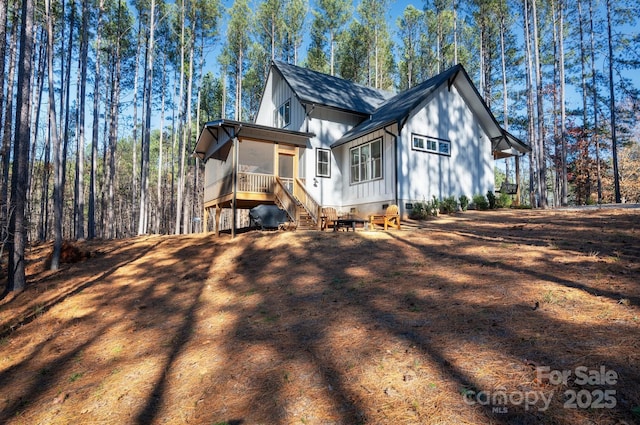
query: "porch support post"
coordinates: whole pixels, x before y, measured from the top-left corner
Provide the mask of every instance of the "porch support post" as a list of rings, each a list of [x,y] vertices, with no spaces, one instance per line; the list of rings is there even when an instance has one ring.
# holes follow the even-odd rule
[[[203,228],[202,232],[206,234],[208,231],[209,212],[209,208],[205,206],[204,208],[203,215]]]
[[[521,196],[520,189],[520,158],[519,156],[515,156],[515,169],[516,196],[514,202],[514,206],[520,206],[520,194]]]
[[[222,209],[220,205],[216,205],[215,212],[214,226],[214,230],[216,237],[220,237],[220,225]]]
[[[238,175],[238,138],[233,136],[232,143],[233,143],[232,150],[233,148],[232,167],[233,170],[232,175],[232,185],[233,189],[232,204],[232,224],[231,235],[234,239],[236,235],[237,225],[236,219],[237,205]]]

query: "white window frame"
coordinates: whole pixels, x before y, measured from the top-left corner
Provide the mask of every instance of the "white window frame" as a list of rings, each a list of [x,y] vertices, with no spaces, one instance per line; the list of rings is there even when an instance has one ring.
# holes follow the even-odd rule
[[[316,177],[331,177],[331,155],[329,149],[325,149],[317,148],[316,151]],[[323,173],[320,168],[321,165],[326,165],[326,173]],[[323,161],[321,158],[322,154],[326,154],[326,161]]]
[[[449,140],[416,134],[412,134],[412,150],[437,154],[447,156],[451,156],[451,143]]]
[[[351,148],[349,152],[350,170],[350,184],[356,184],[382,179],[383,157],[382,151],[383,147],[382,138],[378,138],[369,142]],[[378,156],[374,157],[372,153],[375,145],[378,145]]]
[[[290,125],[291,107],[291,98],[289,98],[278,107],[274,112],[274,126],[278,128],[285,128]]]

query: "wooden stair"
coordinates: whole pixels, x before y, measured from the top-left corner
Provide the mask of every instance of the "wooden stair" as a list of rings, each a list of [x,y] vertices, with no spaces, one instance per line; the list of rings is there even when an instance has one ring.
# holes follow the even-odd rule
[[[317,230],[317,226],[313,219],[302,205],[297,205],[297,230]]]
[[[291,224],[294,224],[294,228],[302,230],[319,230],[319,223],[316,221],[307,208],[294,194],[277,180],[275,188],[275,204],[281,209],[287,212]]]

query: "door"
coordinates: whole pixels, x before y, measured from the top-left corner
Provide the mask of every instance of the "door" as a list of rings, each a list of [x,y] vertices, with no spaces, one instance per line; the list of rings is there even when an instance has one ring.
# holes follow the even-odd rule
[[[294,156],[287,154],[279,153],[278,162],[278,175],[283,182],[286,188],[291,192],[293,191],[294,165]]]

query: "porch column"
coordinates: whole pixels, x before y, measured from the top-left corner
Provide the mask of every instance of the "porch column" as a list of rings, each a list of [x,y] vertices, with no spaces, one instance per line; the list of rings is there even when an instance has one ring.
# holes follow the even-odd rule
[[[204,207],[203,216],[203,228],[202,232],[206,234],[208,231],[208,225],[209,213],[209,209],[208,207]]]
[[[232,166],[233,170],[232,177],[233,196],[232,197],[232,222],[231,235],[234,239],[236,235],[237,225],[236,219],[237,213],[237,201],[238,179],[238,142],[239,142],[237,137],[233,137],[232,141],[233,145],[232,147],[233,151]]]
[[[520,158],[519,156],[515,156],[515,171],[516,195],[515,199],[513,203],[514,206],[520,206]]]
[[[221,209],[220,205],[216,205],[215,209],[214,230],[216,237],[219,237],[221,216],[222,212],[222,207]]]

